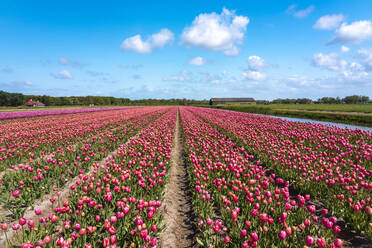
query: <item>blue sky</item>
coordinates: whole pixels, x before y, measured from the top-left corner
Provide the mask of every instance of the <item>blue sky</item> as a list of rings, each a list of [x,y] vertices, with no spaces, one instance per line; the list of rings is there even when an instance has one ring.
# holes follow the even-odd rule
[[[101,95],[132,98],[181,98],[208,99],[212,97],[253,97],[257,99],[293,98],[306,97],[316,99],[323,96],[344,96],[353,94],[372,95],[372,2],[363,0],[349,1],[344,0],[324,1],[215,1],[139,1],[73,1],[1,0],[0,8],[0,90],[30,94],[45,94],[55,96],[88,95]]]

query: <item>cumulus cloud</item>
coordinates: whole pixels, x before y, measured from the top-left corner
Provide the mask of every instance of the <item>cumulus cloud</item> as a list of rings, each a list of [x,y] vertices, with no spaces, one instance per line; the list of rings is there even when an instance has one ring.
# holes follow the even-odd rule
[[[243,79],[246,79],[256,81],[260,81],[266,79],[266,75],[263,73],[259,71],[245,71],[247,72],[243,72],[242,75]]]
[[[313,55],[312,61],[314,66],[331,70],[335,71],[339,70],[341,65],[339,60],[338,59],[338,54],[336,53],[322,54],[324,53],[317,53]]]
[[[363,49],[359,49],[357,53],[357,56],[356,56],[364,67],[365,67],[367,71],[372,71],[372,50]]]
[[[372,38],[372,25],[371,21],[363,20],[365,21],[357,21],[350,24],[344,23],[337,29],[335,33],[335,37],[329,42],[330,44],[335,43],[339,43],[358,44],[364,41]]]
[[[198,15],[193,21],[191,26],[185,28],[181,36],[181,42],[188,46],[194,46],[209,50],[218,51],[222,51],[226,55],[237,55],[239,52],[237,45],[242,43],[247,26],[249,22],[249,18],[241,15],[239,16],[235,14],[235,11],[231,11],[225,8],[223,8],[222,14],[212,13],[206,13]]]
[[[298,10],[297,7],[298,7],[295,3],[287,8],[286,13],[291,15],[297,18],[304,18],[308,16],[315,8],[313,5],[311,5],[305,9]]]
[[[345,20],[345,16],[341,14],[336,14],[332,15],[326,15],[319,18],[313,27],[314,29],[325,30],[331,30],[335,29],[340,26],[341,22],[342,22]]]
[[[263,58],[260,57],[255,55],[253,55],[248,57],[248,67],[242,74],[242,78],[243,80],[247,80],[260,81],[266,79],[266,75],[263,71],[266,67],[267,65]]]
[[[159,33],[153,34],[150,39],[150,44],[153,50],[154,49],[158,49],[163,47],[168,43],[174,39],[174,35],[170,30],[166,29],[162,29]]]
[[[136,35],[128,38],[123,41],[121,45],[121,49],[124,50],[129,51],[133,51],[139,53],[149,53],[153,51],[155,49],[159,49],[163,48],[166,44],[171,42],[174,38],[174,34],[169,30],[165,28],[158,33],[153,34],[145,41],[143,41],[141,35]]]
[[[199,56],[198,56],[196,57],[195,57],[189,61],[189,64],[193,65],[200,66],[204,65],[206,62],[207,61],[203,58]]]
[[[345,53],[349,51],[351,49],[349,47],[342,45],[340,50],[341,50],[342,53]]]
[[[260,56],[252,55],[254,56],[249,56],[248,61],[249,66],[250,70],[259,71],[266,67],[266,63],[265,63],[263,58],[259,57]]]
[[[121,48],[124,50],[131,50],[140,53],[150,53],[152,50],[151,46],[149,41],[143,42],[141,36],[142,35],[135,35],[135,36],[125,39],[121,45]]]
[[[65,70],[60,71],[59,73],[55,74],[56,73],[51,73],[51,76],[57,79],[72,79],[72,76],[69,71]]]
[[[362,80],[368,77],[369,75],[368,71],[367,73],[364,66],[359,63],[355,62],[354,62],[347,64],[347,66],[341,71],[341,75],[346,79],[351,80]]]
[[[363,80],[369,77],[371,75],[368,71],[368,54],[363,54],[366,55],[358,58],[362,61],[361,63],[355,62],[348,62],[345,60],[338,58],[338,54],[334,53],[325,54],[321,53],[318,53],[313,55],[313,65],[317,67],[327,69],[338,73],[340,82],[341,81],[349,80],[354,81],[358,81]],[[362,56],[359,52],[357,56]]]

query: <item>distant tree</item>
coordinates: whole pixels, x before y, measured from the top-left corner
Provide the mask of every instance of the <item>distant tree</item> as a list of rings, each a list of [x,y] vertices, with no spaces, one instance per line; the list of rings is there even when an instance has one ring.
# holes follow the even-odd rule
[[[4,91],[0,91],[0,106],[18,106],[23,104],[24,100],[24,95],[19,93],[9,93]]]
[[[323,97],[319,99],[318,98],[318,103],[329,104],[338,104],[342,103],[342,101],[338,96],[337,98],[331,97]]]
[[[295,103],[300,104],[311,104],[314,102],[310,99],[306,98],[300,98],[296,99]]]
[[[356,103],[363,104],[368,103],[370,100],[368,96],[363,96],[353,95],[351,96],[347,96],[342,100],[347,104],[358,104]]]
[[[256,100],[256,104],[269,104],[270,102],[266,100]]]
[[[370,101],[369,97],[367,96],[361,96],[361,103],[366,104],[364,103],[369,103]]]
[[[275,99],[271,102],[274,104],[294,104],[296,103],[296,99],[290,99],[288,98],[284,99],[278,98],[280,99]]]

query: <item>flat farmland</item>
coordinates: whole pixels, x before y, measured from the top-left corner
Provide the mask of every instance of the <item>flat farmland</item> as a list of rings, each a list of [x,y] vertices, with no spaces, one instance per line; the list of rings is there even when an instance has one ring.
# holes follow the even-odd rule
[[[287,109],[296,110],[317,111],[341,112],[346,112],[367,113],[372,113],[372,104],[271,104],[267,106],[273,109]]]
[[[316,124],[289,121],[263,116],[199,107],[138,107],[74,113],[65,113],[0,120],[0,197],[1,247],[264,247],[372,247],[372,134],[367,131],[344,129]]]

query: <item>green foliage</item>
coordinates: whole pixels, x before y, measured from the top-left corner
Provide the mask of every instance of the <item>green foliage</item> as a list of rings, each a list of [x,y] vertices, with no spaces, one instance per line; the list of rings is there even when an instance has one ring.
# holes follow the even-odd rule
[[[23,94],[15,93],[10,93],[3,91],[0,90],[0,106],[15,106],[22,105],[24,101],[24,96]]]
[[[306,98],[290,99],[286,98],[288,99],[282,99],[278,98],[280,99],[276,99],[271,102],[271,103],[276,104],[310,104],[314,102],[310,99]]]
[[[337,98],[331,97],[324,97],[320,98],[316,101],[307,98],[289,99],[290,98],[283,99],[279,98],[272,101],[270,102],[273,104],[310,104],[314,103],[319,104],[340,104],[344,103],[349,104],[365,104],[370,102],[370,100],[368,96],[363,96],[353,95],[351,96],[346,96],[346,97],[342,99],[338,97]]]
[[[9,93],[4,91],[0,91],[0,106],[20,106],[22,105],[31,99],[35,101],[39,101],[43,103],[47,106],[86,106],[93,105],[98,106],[107,105],[105,106],[114,105],[150,106],[169,105],[189,105],[204,104],[208,104],[208,100],[200,100],[178,99],[149,99],[131,100],[127,98],[117,98],[109,96],[81,96],[59,97],[55,97],[44,95],[25,95],[18,93]]]

